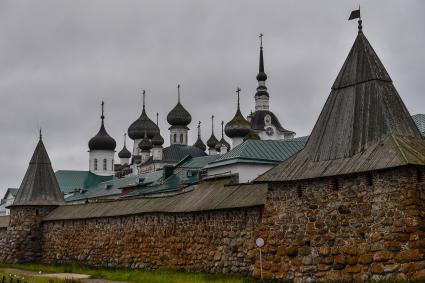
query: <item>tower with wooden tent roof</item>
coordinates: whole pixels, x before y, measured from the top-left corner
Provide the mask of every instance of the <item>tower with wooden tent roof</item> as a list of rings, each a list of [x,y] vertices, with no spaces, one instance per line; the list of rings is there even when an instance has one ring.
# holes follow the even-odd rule
[[[45,147],[43,143],[40,130],[40,138],[29,164],[27,171],[20,186],[13,204],[9,206],[10,212],[10,223],[7,229],[6,236],[6,244],[2,255],[5,262],[11,262],[16,263],[36,261],[40,259],[41,255],[42,227],[42,219],[57,207],[64,204],[63,194],[60,190]]]
[[[303,257],[311,257],[314,262],[323,249],[338,250],[338,255],[342,258],[373,256],[370,262],[359,262],[355,270],[348,265],[323,267],[326,272],[314,272],[305,275],[313,281],[351,281],[424,279],[423,271],[407,271],[398,277],[398,271],[385,271],[385,278],[376,267],[412,263],[423,261],[425,257],[425,247],[417,241],[423,236],[425,200],[424,180],[425,166],[425,142],[397,91],[391,78],[363,32],[360,10],[355,10],[350,18],[359,18],[358,35],[332,87],[331,91],[304,149],[257,178],[256,182],[267,182],[269,186],[269,201],[265,206],[263,223],[276,223],[266,228],[271,232],[278,248],[289,244],[303,251]],[[273,264],[287,263],[282,256],[282,262],[274,260]],[[296,266],[288,266],[289,270],[296,270]]]

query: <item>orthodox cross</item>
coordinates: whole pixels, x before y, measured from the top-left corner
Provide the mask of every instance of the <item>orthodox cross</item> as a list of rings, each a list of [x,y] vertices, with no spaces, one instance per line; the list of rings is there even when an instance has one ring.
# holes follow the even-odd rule
[[[180,102],[180,85],[179,83],[177,87],[178,89],[178,102]]]
[[[101,118],[103,121],[104,117],[104,101],[102,101],[101,106]]]
[[[241,89],[238,87],[236,91],[237,93],[237,104],[239,110],[240,107],[240,93]]]

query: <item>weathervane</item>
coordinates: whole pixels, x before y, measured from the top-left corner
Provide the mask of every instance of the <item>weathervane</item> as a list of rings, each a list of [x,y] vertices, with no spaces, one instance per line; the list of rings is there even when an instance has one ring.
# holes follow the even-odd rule
[[[263,34],[261,33],[259,35],[260,41],[260,45],[261,49],[263,46],[262,47],[262,42]]]
[[[39,131],[39,138],[41,142],[42,139],[42,129],[40,126]]]
[[[360,10],[360,6],[359,4],[359,9],[357,10],[352,11],[350,15],[348,20],[356,19],[360,19],[358,21],[358,27],[359,33],[362,32],[362,22]]]

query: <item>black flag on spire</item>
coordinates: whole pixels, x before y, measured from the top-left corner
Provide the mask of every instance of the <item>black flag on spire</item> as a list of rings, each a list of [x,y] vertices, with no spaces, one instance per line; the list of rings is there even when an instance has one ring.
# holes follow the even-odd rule
[[[357,19],[357,18],[361,18],[360,13],[360,6],[358,10],[356,10],[352,11],[350,15],[348,20]]]

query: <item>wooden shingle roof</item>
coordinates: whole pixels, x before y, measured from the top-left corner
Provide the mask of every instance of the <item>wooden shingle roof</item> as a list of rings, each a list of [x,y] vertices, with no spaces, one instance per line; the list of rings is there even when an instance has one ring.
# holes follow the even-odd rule
[[[59,205],[64,204],[63,194],[60,190],[58,183],[52,168],[50,160],[44,145],[40,138],[29,164],[29,166],[13,203],[13,206],[32,205],[30,206],[45,205]]]
[[[256,180],[261,181],[275,181],[296,180],[361,172],[413,164],[425,165],[425,145],[415,124],[394,86],[387,72],[363,33],[360,31],[348,56],[334,84],[305,148],[296,155],[265,173]]]

